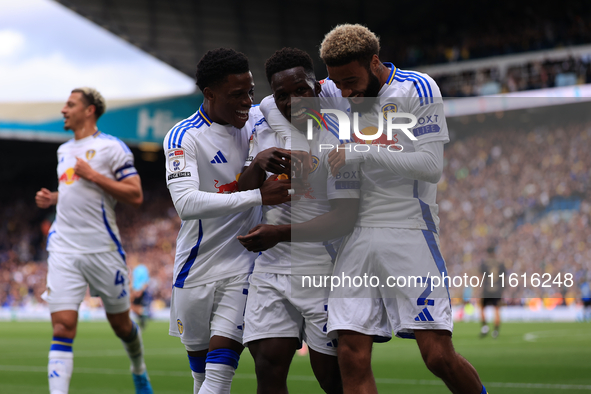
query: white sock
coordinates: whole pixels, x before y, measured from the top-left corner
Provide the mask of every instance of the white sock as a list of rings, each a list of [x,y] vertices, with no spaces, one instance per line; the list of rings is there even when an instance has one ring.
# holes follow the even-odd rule
[[[133,323],[134,328],[127,342],[126,340],[122,340],[123,345],[128,355],[131,362],[131,370],[133,374],[140,375],[146,371],[146,367],[144,362],[143,351],[143,346],[142,341],[141,332],[139,328],[136,323]]]
[[[235,368],[229,365],[216,363],[206,363],[206,375],[202,385],[199,391],[199,394],[229,394],[233,377],[235,373]]]
[[[67,352],[63,351],[51,350],[49,353],[48,374],[49,388],[50,394],[67,394],[69,390],[70,379],[71,379],[73,368],[73,354],[71,351]]]
[[[193,371],[191,371],[192,375],[194,379],[194,394],[198,394],[201,387],[204,381],[205,377],[205,373],[200,373]]]

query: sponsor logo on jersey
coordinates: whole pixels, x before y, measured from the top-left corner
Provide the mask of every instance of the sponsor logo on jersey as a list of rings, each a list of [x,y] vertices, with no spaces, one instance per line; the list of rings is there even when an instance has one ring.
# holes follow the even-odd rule
[[[394,134],[392,137],[392,140],[388,140],[386,134],[382,134],[379,138],[372,140],[363,140],[359,138],[355,135],[353,135],[353,140],[358,143],[362,144],[375,145],[377,144],[382,145],[395,145],[394,148],[401,151],[399,144],[398,145],[399,140],[397,139],[398,134]],[[370,126],[365,128],[360,131],[363,135],[375,135],[378,131],[378,127]]]
[[[418,118],[417,122],[420,127],[413,129],[413,133],[415,137],[431,133],[438,133],[441,129],[439,125],[437,124],[439,115],[435,114],[435,115],[426,116]]]
[[[180,319],[177,319],[177,325],[179,333],[180,334],[182,335],[184,330],[182,322]]]
[[[185,157],[185,153],[183,149],[177,149],[169,151],[168,156],[168,167],[171,172],[177,172],[181,171],[185,168],[186,164]]]
[[[213,160],[210,161],[210,163],[215,164],[220,164],[227,163],[227,160],[220,150],[219,150],[214,157]]]
[[[167,179],[169,180],[184,177],[190,177],[191,175],[191,173],[189,172],[175,172],[177,173],[170,174]]]
[[[176,150],[174,150],[169,152],[168,155],[169,158],[176,156],[183,156],[184,154],[184,150],[180,149]]]
[[[96,152],[95,150],[91,149],[86,151],[85,156],[87,160],[90,160],[95,156]]]
[[[339,190],[354,189],[360,189],[360,182],[358,181],[339,181],[335,182],[335,189]]]
[[[359,172],[357,171],[345,171],[337,173],[335,179],[337,180],[335,183],[335,189],[339,190],[352,189],[360,189]]]
[[[314,189],[312,187],[308,187],[305,191],[303,195],[304,198],[312,199],[316,199],[317,198],[313,196]]]
[[[214,186],[217,190],[216,194],[217,193],[223,193],[227,194],[228,193],[232,193],[238,191],[238,185],[236,180],[226,184],[219,184],[219,180],[213,180],[215,181],[215,185]]]
[[[234,181],[231,182],[226,184],[222,184],[220,185],[218,180],[213,180],[215,181],[215,185],[214,186],[217,190],[216,194],[217,193],[222,193],[226,194],[231,193],[238,191],[238,180],[241,174],[237,174]]]
[[[69,168],[63,173],[62,173],[58,179],[59,183],[63,182],[67,185],[71,185],[72,184],[76,181],[80,179],[80,177],[76,174],[75,173],[74,168]]]
[[[397,105],[393,103],[387,103],[382,107],[382,111],[384,119],[387,120],[388,113],[391,112],[396,113],[397,111]]]
[[[311,173],[313,173],[318,168],[319,164],[319,159],[318,157],[313,155],[312,158],[312,168],[310,172]]]

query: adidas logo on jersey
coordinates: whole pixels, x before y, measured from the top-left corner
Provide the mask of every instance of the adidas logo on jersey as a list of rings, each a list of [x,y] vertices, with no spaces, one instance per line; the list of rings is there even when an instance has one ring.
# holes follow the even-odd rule
[[[50,378],[59,377],[61,376],[57,373],[58,372],[54,370],[54,371],[51,372],[48,377]]]
[[[210,161],[210,163],[215,164],[227,163],[227,161],[226,159],[220,150],[219,149],[216,155],[215,155],[213,160]]]
[[[119,296],[117,298],[119,299],[124,297],[128,294],[127,293],[125,289],[123,289]]]
[[[414,320],[417,321],[434,321],[433,317],[432,316],[429,312],[427,308],[424,308],[418,315]]]

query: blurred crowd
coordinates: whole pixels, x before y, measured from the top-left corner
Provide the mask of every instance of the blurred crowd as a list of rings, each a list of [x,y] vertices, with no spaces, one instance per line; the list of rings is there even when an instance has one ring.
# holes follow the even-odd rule
[[[488,246],[496,246],[498,258],[504,262],[510,273],[526,274],[572,274],[575,286],[570,289],[519,287],[506,290],[505,297],[518,299],[523,297],[546,296],[572,297],[576,295],[576,285],[591,273],[591,198],[589,192],[591,177],[591,124],[574,123],[561,126],[537,127],[529,129],[493,128],[489,130],[477,130],[457,138],[446,147],[444,173],[438,187],[441,247],[450,275],[480,275],[479,268]],[[0,306],[11,307],[42,303],[41,295],[45,289],[46,261],[45,240],[52,218],[51,213],[34,208],[33,195],[19,197],[3,203],[0,209]],[[175,244],[180,222],[165,186],[155,182],[152,186],[145,182],[145,202],[139,210],[120,204],[117,208],[118,223],[130,268],[142,263],[148,267],[151,278],[149,288],[157,308],[169,305]],[[452,297],[462,297],[462,288],[452,288]],[[549,209],[561,201],[565,202],[562,210]],[[478,290],[474,290],[474,298],[479,296]]]
[[[528,90],[585,84],[591,83],[591,54],[574,58],[570,57],[556,60],[534,61],[511,67],[502,71],[498,67],[494,67],[447,74],[435,75],[434,77],[440,88],[443,97],[464,97],[497,94]]]
[[[47,268],[45,246],[45,241],[53,215],[35,208],[33,196],[26,197],[1,206],[0,211],[1,226],[0,233],[0,306],[9,307],[16,307],[29,304],[44,303],[41,296],[45,289]],[[156,186],[144,185],[144,204],[138,209],[120,204],[116,207],[117,221],[130,270],[141,262],[148,267],[150,275],[149,291],[158,308],[169,305],[176,236],[180,227],[180,221],[172,205],[168,191],[164,185]],[[89,304],[95,305],[96,301]]]
[[[503,261],[509,272],[528,275],[550,273],[554,279],[557,273],[573,275],[574,285],[571,289],[542,288],[522,285],[506,291],[506,297],[543,296],[572,296],[577,293],[577,284],[591,273],[591,240],[591,197],[589,193],[591,177],[591,124],[571,124],[559,127],[539,127],[532,129],[503,129],[481,130],[448,145],[446,149],[444,174],[438,186],[438,201],[440,213],[442,251],[451,275],[479,275],[479,268],[489,246],[496,246],[498,259]],[[548,210],[557,201],[564,201],[563,210]],[[462,289],[455,289],[455,296],[460,298]]]
[[[504,55],[557,48],[591,43],[591,25],[588,5],[579,2],[580,10],[569,9],[567,13],[563,7],[559,13],[552,13],[553,6],[545,7],[523,8],[521,4],[515,3],[512,10],[505,9],[512,6],[508,4],[495,6],[497,12],[489,12],[485,19],[471,17],[472,12],[477,13],[483,12],[478,3],[474,3],[473,10],[467,9],[467,4],[449,5],[448,14],[454,13],[454,25],[439,24],[435,26],[427,25],[422,29],[395,30],[397,34],[382,34],[382,51],[384,59],[396,59],[397,64],[404,68]],[[454,6],[458,9],[454,12]]]

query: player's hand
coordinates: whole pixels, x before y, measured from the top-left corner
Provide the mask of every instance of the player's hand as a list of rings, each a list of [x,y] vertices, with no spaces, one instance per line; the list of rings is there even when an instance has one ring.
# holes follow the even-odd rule
[[[270,172],[276,174],[290,174],[292,162],[292,154],[289,150],[273,147],[260,152],[253,162],[266,172]]]
[[[293,177],[300,178],[306,183],[308,175],[311,172],[313,167],[312,158],[309,152],[295,150],[291,152],[293,158],[299,160],[296,162],[294,162],[293,170]]]
[[[92,181],[93,178],[97,173],[86,161],[78,157],[76,157],[76,163],[74,167],[74,170],[75,174],[88,181]]]
[[[244,236],[238,236],[237,238],[242,245],[248,250],[252,252],[261,252],[271,248],[283,240],[283,238],[279,226],[260,224],[249,230],[248,234]]]
[[[292,194],[290,194],[291,186],[291,179],[277,180],[277,175],[272,175],[267,179],[259,189],[262,197],[262,205],[278,205],[287,202],[291,200]]]
[[[53,205],[57,205],[57,192],[52,192],[45,188],[41,188],[36,194],[35,199],[36,205],[40,208],[45,209]]]
[[[262,199],[262,205],[278,205],[286,202],[299,200],[304,194],[306,190],[310,185],[304,182],[300,179],[278,179],[277,175],[273,175],[267,179],[260,188]]]
[[[328,161],[332,175],[335,176],[339,173],[339,171],[346,163],[346,159],[344,145],[340,145],[337,149],[333,149],[328,156]]]

